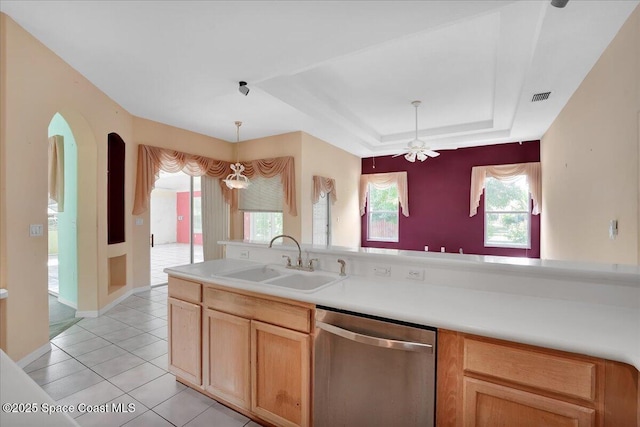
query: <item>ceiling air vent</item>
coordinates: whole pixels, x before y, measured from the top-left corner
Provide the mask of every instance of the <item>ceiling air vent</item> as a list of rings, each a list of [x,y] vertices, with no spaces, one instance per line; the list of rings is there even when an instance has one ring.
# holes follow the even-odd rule
[[[543,101],[549,98],[551,92],[546,92],[542,93],[538,93],[533,95],[531,102],[534,102]]]

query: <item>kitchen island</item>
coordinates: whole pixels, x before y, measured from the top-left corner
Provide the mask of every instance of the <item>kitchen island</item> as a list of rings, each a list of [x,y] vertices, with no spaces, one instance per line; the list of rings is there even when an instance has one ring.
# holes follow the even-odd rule
[[[265,296],[268,300],[289,301],[307,308],[319,305],[439,328],[438,365],[438,393],[448,393],[449,407],[442,407],[444,399],[439,399],[437,425],[457,425],[472,397],[492,394],[494,399],[514,401],[545,398],[533,406],[547,412],[560,405],[569,418],[575,412],[580,425],[613,425],[604,416],[607,396],[615,396],[610,381],[605,381],[607,371],[627,381],[624,398],[616,397],[616,401],[625,403],[616,413],[629,412],[637,424],[637,377],[640,364],[640,273],[635,266],[601,266],[529,260],[388,251],[308,248],[308,257],[318,258],[319,270],[336,274],[339,270],[338,258],[346,260],[348,277],[314,292],[301,292],[284,287],[225,277],[226,273],[257,265],[282,263],[281,255],[291,255],[292,247],[280,246],[269,249],[264,245],[226,241],[226,259],[166,269],[171,277],[207,286],[221,287],[233,293]],[[589,375],[588,387],[568,391],[532,380],[510,377],[508,373],[473,366],[470,356],[498,350],[517,359],[524,357],[532,371],[550,368],[538,363],[545,360],[560,361],[554,369],[575,368],[576,375]],[[486,391],[488,377],[491,385],[514,388]],[[532,395],[507,397],[511,389]],[[540,357],[528,360],[528,350]],[[308,425],[279,423],[274,425]]]

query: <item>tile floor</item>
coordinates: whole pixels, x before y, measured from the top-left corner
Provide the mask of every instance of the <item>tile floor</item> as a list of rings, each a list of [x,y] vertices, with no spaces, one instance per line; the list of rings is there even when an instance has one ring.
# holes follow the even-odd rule
[[[259,427],[256,423],[209,398],[175,381],[175,377],[167,371],[167,286],[159,286],[145,292],[131,296],[101,317],[84,319],[52,340],[52,350],[26,367],[25,371],[59,404],[80,404],[97,405],[106,403],[133,404],[136,411],[101,413],[72,413],[81,426],[150,426],[157,427],[168,426]]]
[[[167,283],[167,274],[163,272],[164,268],[180,265],[190,264],[190,245],[182,243],[170,243],[164,244],[156,245],[150,249],[150,274],[152,286]],[[200,262],[204,260],[203,255],[203,249],[202,245],[194,245],[194,262]]]

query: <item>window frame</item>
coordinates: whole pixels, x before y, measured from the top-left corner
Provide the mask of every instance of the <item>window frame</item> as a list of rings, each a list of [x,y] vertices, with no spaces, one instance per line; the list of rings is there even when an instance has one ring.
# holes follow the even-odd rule
[[[503,210],[499,210],[491,211],[487,210],[488,203],[487,202],[490,192],[486,184],[487,180],[492,179],[501,181],[496,178],[487,176],[485,180],[484,195],[484,208],[483,226],[484,224],[483,243],[484,247],[491,248],[522,249],[531,249],[532,239],[531,227],[532,219],[532,204],[530,188],[527,182],[527,174],[519,174],[517,179],[524,178],[527,189],[527,211]],[[488,223],[487,219],[489,214],[508,215],[514,215],[525,214],[527,219],[527,242],[524,244],[510,243],[504,243],[488,242]]]
[[[317,202],[312,204],[312,244],[315,245],[330,246],[332,238],[331,221],[331,207],[330,196],[331,192],[322,192]],[[316,241],[315,237],[318,230],[316,230],[317,217],[316,216],[316,207],[320,202],[320,200],[323,200],[322,204],[324,204],[326,208],[326,223],[322,232],[326,240],[326,243],[321,243]]]
[[[367,241],[375,242],[399,243],[400,215],[400,211],[401,207],[398,198],[396,201],[397,206],[395,211],[385,210],[375,210],[371,202],[372,191],[382,190],[375,188],[374,184],[370,183],[368,184],[367,193]],[[397,229],[395,238],[373,237],[371,235],[371,222],[372,214],[378,214],[381,213],[391,213],[396,215],[397,221]],[[397,183],[395,183],[386,188],[396,187],[396,194],[399,190]]]
[[[284,213],[280,211],[242,211],[243,236],[243,240],[247,241],[256,242],[268,242],[274,237],[279,234],[283,234],[284,230]],[[254,214],[267,214],[271,215],[278,214],[282,216],[281,220],[282,224],[282,230],[274,233],[271,237],[269,237],[264,240],[251,239],[246,239],[246,230],[245,226],[246,222],[246,215],[251,215]],[[274,228],[273,225],[269,226],[272,232]],[[254,221],[250,216],[249,220],[250,222]],[[250,233],[249,237],[251,237],[251,231]]]

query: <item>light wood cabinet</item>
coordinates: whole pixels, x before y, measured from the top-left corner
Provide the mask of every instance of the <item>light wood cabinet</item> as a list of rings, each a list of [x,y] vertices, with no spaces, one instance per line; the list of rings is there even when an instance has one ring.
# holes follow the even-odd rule
[[[168,299],[168,345],[169,349],[168,354],[168,367],[169,371],[178,377],[197,385],[201,385],[201,354],[201,305],[183,301],[170,297]]]
[[[463,387],[464,427],[486,427],[507,426],[530,427],[595,427],[595,409],[584,407],[563,401],[476,379],[465,377]]]
[[[274,297],[264,297],[249,293],[229,291],[221,287],[205,285],[203,295],[204,316],[203,323],[203,379],[205,391],[225,403],[276,426],[290,427],[310,425],[311,375],[311,336],[313,313],[313,305],[293,302]]]
[[[279,426],[308,426],[310,417],[310,335],[257,321],[251,321],[251,349],[252,411],[262,418]]]
[[[203,329],[203,358],[204,364],[203,381],[205,390],[241,408],[250,409],[251,404],[250,397],[250,355],[251,321],[237,316],[224,313],[215,310],[207,309],[204,312]]]
[[[557,427],[608,427],[637,426],[638,371],[628,365],[591,357],[486,338],[445,330],[438,330],[437,391],[436,423],[438,427],[486,427],[501,426],[536,427],[540,426]]]

